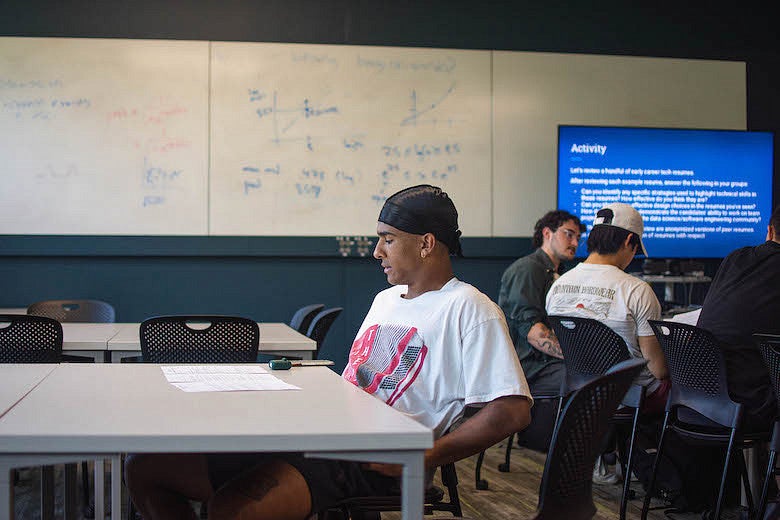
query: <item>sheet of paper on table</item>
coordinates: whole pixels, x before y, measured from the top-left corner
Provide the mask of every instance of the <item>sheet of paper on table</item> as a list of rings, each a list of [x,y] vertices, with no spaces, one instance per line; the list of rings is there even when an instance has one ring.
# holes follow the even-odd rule
[[[300,388],[289,384],[270,374],[264,367],[257,365],[178,365],[176,366],[162,366],[161,368],[168,382],[174,386],[186,392],[244,391],[300,390]]]

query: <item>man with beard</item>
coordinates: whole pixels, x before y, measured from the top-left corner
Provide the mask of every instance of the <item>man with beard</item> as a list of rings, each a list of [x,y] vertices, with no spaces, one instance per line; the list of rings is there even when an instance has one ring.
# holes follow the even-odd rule
[[[534,252],[517,260],[508,267],[502,276],[498,303],[505,314],[514,346],[533,396],[552,396],[558,394],[565,370],[558,341],[546,322],[545,301],[547,293],[562,269],[562,262],[573,261],[582,232],[586,229],[577,217],[565,211],[555,210],[547,213],[536,222],[533,239]],[[528,428],[517,437],[520,445],[543,452],[548,450],[557,411],[557,403],[553,400],[537,400],[532,410],[532,421]]]

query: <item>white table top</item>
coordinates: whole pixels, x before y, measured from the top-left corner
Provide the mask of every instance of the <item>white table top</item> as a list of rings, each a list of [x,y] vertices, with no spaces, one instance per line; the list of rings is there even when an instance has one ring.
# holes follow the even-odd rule
[[[123,324],[113,323],[80,323],[67,322],[62,323],[63,333],[63,351],[84,351],[88,350],[95,351],[104,351],[108,348],[109,340],[115,336],[120,330]],[[135,324],[137,330],[138,324]]]
[[[260,330],[260,352],[287,351],[315,351],[317,342],[291,328],[285,323],[258,323]],[[140,351],[139,323],[123,323],[118,325],[118,332],[108,340],[107,347],[108,351]]]
[[[56,364],[0,364],[0,418],[27,394],[41,381],[59,365]]]
[[[0,452],[78,453],[249,451],[303,451],[422,450],[432,446],[432,431],[350,384],[329,369],[322,367],[298,367],[272,374],[303,389],[299,391],[275,391],[186,393],[170,385],[165,379],[158,364],[60,364],[37,387],[0,419]]]
[[[27,308],[23,307],[19,308],[15,307],[16,308],[0,308],[0,314],[27,314]]]

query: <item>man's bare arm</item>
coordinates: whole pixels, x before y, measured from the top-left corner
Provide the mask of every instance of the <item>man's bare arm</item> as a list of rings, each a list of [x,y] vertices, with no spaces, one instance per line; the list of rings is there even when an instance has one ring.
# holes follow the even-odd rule
[[[530,422],[530,402],[525,396],[504,396],[489,402],[473,416],[465,421],[457,428],[435,441],[434,447],[425,452],[425,467],[431,469],[475,454],[506,438],[511,434],[525,429]],[[373,463],[364,465],[369,469],[391,476],[400,476],[402,467],[398,465]]]
[[[546,354],[563,360],[563,355],[558,341],[553,331],[542,322],[538,322],[532,326],[528,333],[527,340],[529,344],[538,350]]]

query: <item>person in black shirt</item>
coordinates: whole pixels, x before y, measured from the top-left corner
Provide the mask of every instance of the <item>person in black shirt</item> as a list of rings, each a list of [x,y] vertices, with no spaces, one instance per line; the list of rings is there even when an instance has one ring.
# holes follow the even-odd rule
[[[721,345],[725,360],[729,392],[733,400],[744,405],[745,410],[743,427],[748,431],[769,431],[777,409],[768,373],[759,351],[752,338],[753,333],[780,334],[780,284],[777,279],[780,274],[780,205],[770,217],[766,242],[757,246],[740,248],[731,253],[724,259],[715,276],[705,299],[697,325],[711,332]]]

